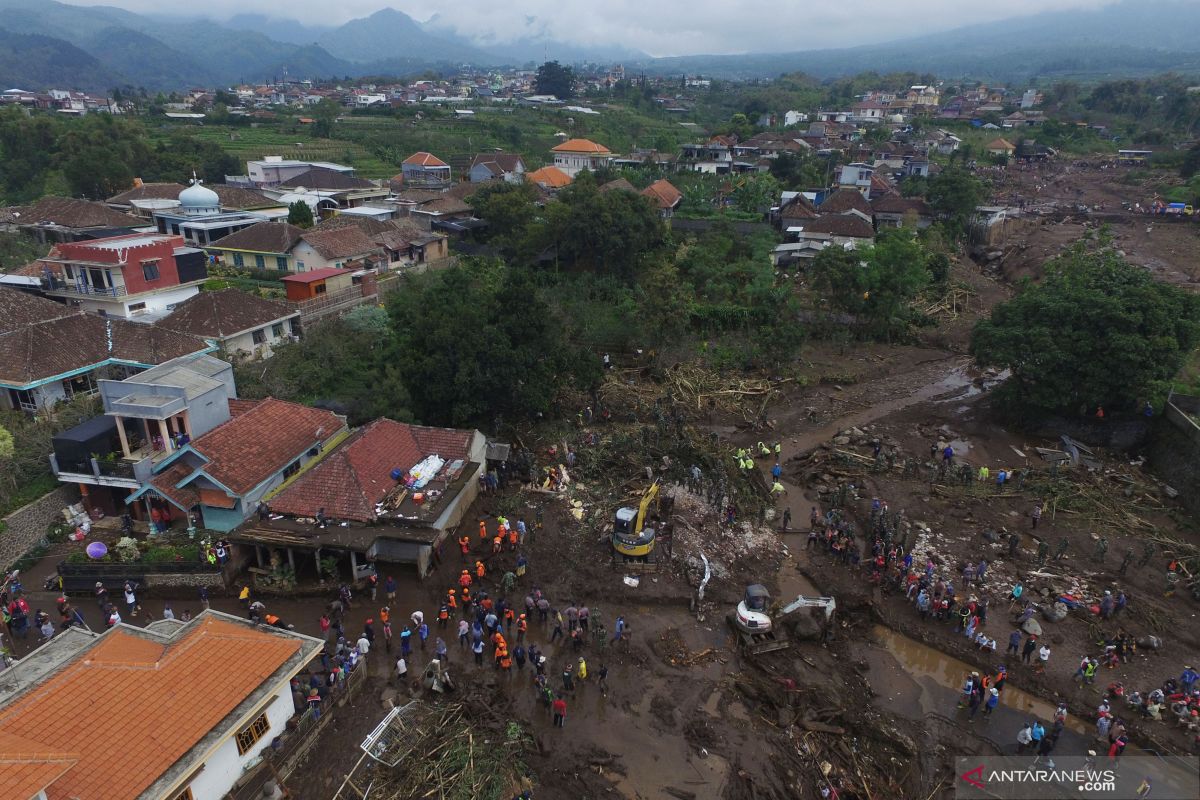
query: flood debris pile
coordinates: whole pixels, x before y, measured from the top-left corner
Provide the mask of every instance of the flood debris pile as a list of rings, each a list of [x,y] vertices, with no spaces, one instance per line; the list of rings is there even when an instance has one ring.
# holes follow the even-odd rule
[[[689,420],[706,420],[717,414],[738,418],[751,423],[759,422],[767,405],[777,397],[779,387],[789,381],[741,377],[706,369],[696,364],[681,364],[663,371],[654,382],[637,380],[634,374],[623,372],[609,375],[599,391],[600,401],[616,415],[642,419],[666,405],[671,406]]]
[[[912,736],[896,723],[855,698],[870,695],[859,674],[846,668],[833,677],[811,681],[786,677],[779,669],[763,664],[763,669],[743,672],[733,684],[742,701],[753,714],[771,725],[763,745],[771,745],[773,776],[755,776],[735,771],[726,798],[821,798],[823,789],[835,791],[840,799],[924,796],[916,792],[924,784],[926,765]]]
[[[393,730],[375,731],[381,736],[338,790],[335,800],[413,800],[430,796],[450,800],[506,800],[529,787],[523,768],[523,755],[531,743],[519,724],[480,720],[478,713],[469,713],[463,703],[438,703],[416,700],[402,707],[389,725]]]

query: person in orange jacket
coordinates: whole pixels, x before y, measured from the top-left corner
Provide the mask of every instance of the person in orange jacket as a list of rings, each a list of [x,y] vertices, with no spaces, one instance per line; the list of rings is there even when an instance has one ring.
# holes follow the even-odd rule
[[[463,569],[459,578],[459,585],[465,590],[473,583],[469,572],[470,571]]]
[[[464,562],[468,559],[468,555],[470,550],[470,540],[469,536],[464,535],[459,540],[460,549]]]
[[[457,609],[456,589],[450,588],[447,593],[447,598],[446,605],[451,609]]]
[[[481,560],[477,560],[475,563],[475,570],[476,576],[480,581],[485,577],[486,571],[485,566]]]
[[[487,538],[487,530],[485,521],[481,519],[479,522],[479,534],[481,542],[485,542]]]

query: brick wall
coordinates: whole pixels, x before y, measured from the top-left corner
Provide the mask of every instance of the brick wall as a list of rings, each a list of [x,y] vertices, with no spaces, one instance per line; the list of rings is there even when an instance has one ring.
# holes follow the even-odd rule
[[[3,518],[4,529],[0,534],[0,570],[5,571],[25,553],[43,539],[50,523],[63,520],[60,512],[65,507],[79,501],[80,497],[77,485],[62,486],[39,499],[15,511]]]

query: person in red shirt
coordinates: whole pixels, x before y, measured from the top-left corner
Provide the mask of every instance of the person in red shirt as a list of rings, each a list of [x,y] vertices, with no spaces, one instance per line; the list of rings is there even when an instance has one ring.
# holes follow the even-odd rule
[[[556,697],[552,704],[553,720],[554,726],[561,728],[565,727],[565,718],[567,711],[567,704],[562,694],[560,692]]]

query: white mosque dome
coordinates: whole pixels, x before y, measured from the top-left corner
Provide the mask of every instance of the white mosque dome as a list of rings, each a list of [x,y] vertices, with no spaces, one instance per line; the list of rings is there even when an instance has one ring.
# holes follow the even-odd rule
[[[220,199],[216,192],[202,185],[200,181],[192,180],[190,185],[180,193],[178,199],[183,209],[207,209],[220,208]]]

